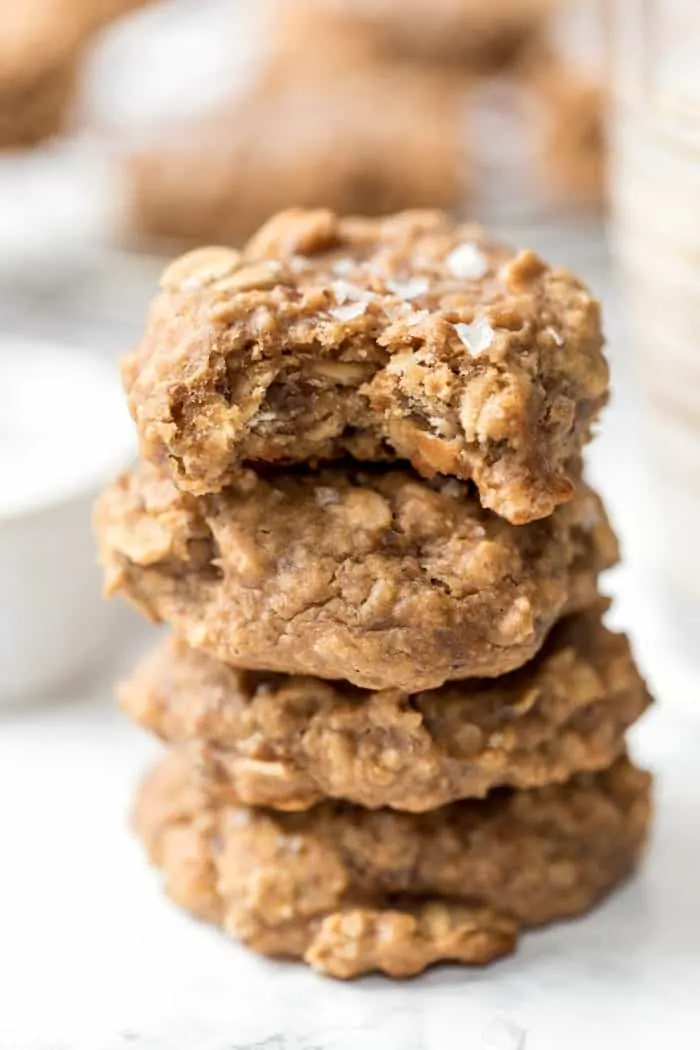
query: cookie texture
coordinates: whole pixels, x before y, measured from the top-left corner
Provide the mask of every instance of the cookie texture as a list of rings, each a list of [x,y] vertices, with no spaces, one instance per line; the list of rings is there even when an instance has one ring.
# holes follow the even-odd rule
[[[581,483],[576,498],[546,519],[516,529],[482,507],[470,487],[453,479],[427,483],[406,470],[327,470],[316,473],[249,474],[245,485],[203,498],[183,493],[154,468],[145,466],[116,480],[98,503],[96,523],[108,593],[123,592],[151,618],[168,622],[187,643],[235,666],[344,679],[367,689],[395,688],[411,693],[441,685],[448,679],[500,675],[525,663],[538,649],[557,618],[598,602],[596,578],[617,556],[617,545],[598,497]]]
[[[130,225],[135,233],[151,238],[169,238],[181,244],[223,243],[238,246],[275,212],[292,202],[307,207],[328,206],[342,213],[380,215],[410,207],[455,207],[467,192],[469,175],[462,154],[462,108],[456,91],[439,74],[414,75],[411,71],[374,65],[338,73],[337,62],[319,84],[318,59],[309,70],[307,61],[286,76],[272,70],[249,94],[202,119],[171,128],[169,134],[125,162],[131,205]]]
[[[500,679],[457,682],[432,691],[410,695],[394,689],[368,693],[341,682],[240,671],[196,651],[172,636],[158,647],[119,690],[121,706],[130,717],[185,753],[194,777],[225,802],[302,811],[326,797],[344,799],[366,807],[424,812],[465,797],[481,797],[498,785],[527,788],[568,780],[574,773],[607,768],[624,749],[624,733],[651,702],[645,684],[635,666],[627,639],[605,629],[596,610],[566,620],[555,628],[535,661]]]
[[[170,470],[179,487],[200,495],[236,481],[245,464],[315,464],[349,455],[364,462],[406,458],[424,476],[451,475],[475,481],[482,503],[515,524],[547,516],[574,493],[576,459],[607,396],[608,370],[603,354],[598,304],[568,272],[550,269],[529,251],[517,253],[489,242],[476,227],[455,225],[441,213],[411,212],[380,220],[340,219],[330,210],[284,212],[264,226],[240,254],[226,249],[198,250],[173,263],[163,275],[163,291],[153,304],[144,338],[124,363],[124,379],[144,458]]]
[[[182,756],[171,755],[155,769],[141,788],[135,811],[135,825],[154,862],[163,870],[167,892],[178,903],[200,917],[220,925],[255,950],[265,954],[301,957],[319,971],[344,978],[377,969],[396,976],[407,976],[442,958],[482,964],[513,949],[519,929],[585,911],[633,869],[643,849],[649,818],[649,777],[622,758],[604,773],[579,775],[567,784],[523,792],[497,791],[481,802],[459,802],[426,815],[371,810],[330,802],[296,814],[218,805],[193,788]]]

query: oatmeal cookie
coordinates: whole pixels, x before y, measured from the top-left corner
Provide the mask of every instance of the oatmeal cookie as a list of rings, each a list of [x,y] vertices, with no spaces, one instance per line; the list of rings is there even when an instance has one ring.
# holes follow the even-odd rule
[[[605,201],[606,179],[608,156],[606,118],[608,99],[607,92],[603,84],[582,77],[553,75],[552,82],[540,84],[540,107],[541,137],[540,160],[543,176],[565,200],[585,206],[601,208]]]
[[[368,689],[392,688],[412,693],[442,685],[447,679],[502,675],[531,659],[558,617],[597,603],[596,575],[616,560],[618,548],[598,497],[581,483],[575,498],[547,518],[516,529],[481,506],[470,487],[453,479],[425,482],[409,471],[338,469],[309,473],[248,474],[241,486],[198,498],[182,492],[155,468],[145,465],[121,477],[107,489],[97,507],[96,524],[108,593],[123,592],[150,617],[169,622],[187,643],[238,667],[341,678]]]
[[[61,132],[67,127],[74,99],[78,68],[77,62],[69,61],[59,68],[48,71],[36,77],[21,78],[13,84],[0,85],[0,149],[18,149],[31,147]]]
[[[304,39],[307,51],[323,47],[327,38],[349,37],[354,40],[363,38],[380,60],[420,62],[432,67],[453,66],[464,72],[481,74],[512,65],[521,53],[543,30],[548,16],[556,6],[557,0],[499,0],[499,4],[485,4],[483,0],[372,0],[278,0],[281,42],[288,38],[301,57]],[[296,27],[297,20],[305,32],[305,39]]]
[[[530,251],[518,252],[491,243],[477,227],[455,225],[439,212],[410,212],[379,220],[339,219],[333,212],[293,210],[270,220],[240,253],[225,249],[198,250],[176,261],[166,271],[141,344],[124,362],[124,378],[144,457],[171,471],[179,487],[200,495],[234,483],[244,465],[317,463],[349,455],[364,462],[405,458],[425,476],[450,475],[475,481],[483,504],[517,525],[545,516],[573,496],[578,455],[608,394],[608,370],[603,354],[598,302],[566,271],[551,269]]]
[[[210,242],[238,245],[274,213],[291,202],[308,207],[328,206],[345,213],[378,215],[410,207],[455,207],[467,191],[469,176],[463,157],[462,106],[457,92],[439,75],[372,66],[319,79],[306,71],[289,75],[271,74],[247,96],[202,119],[171,129],[168,137],[126,160],[131,228],[141,236],[194,244]]]
[[[65,130],[69,125],[82,62],[86,51],[96,33],[108,22],[142,3],[146,0],[0,0],[0,149],[30,147]]]
[[[643,850],[650,816],[649,777],[621,757],[607,772],[579,775],[567,784],[517,792],[501,790],[480,801],[458,802],[429,814],[415,815],[329,802],[296,814],[215,804],[193,788],[183,758],[175,753],[155,768],[140,791],[135,812],[135,826],[151,857],[163,871],[170,898],[200,917],[220,925],[257,952],[299,957],[319,971],[345,979],[374,969],[406,977],[443,958],[479,965],[513,949],[520,929],[586,911],[633,869]]]
[[[76,86],[78,61],[86,36],[83,19],[75,16],[70,0],[0,0],[0,148],[19,148],[33,145],[61,130],[68,118]]]
[[[452,683],[434,691],[410,695],[394,689],[369,694],[342,682],[240,671],[192,649],[175,638],[166,639],[118,692],[126,714],[187,754],[193,773],[210,794],[225,801],[293,811],[305,809],[327,797],[344,799],[369,808],[389,807],[414,812],[428,811],[461,798],[481,797],[498,785],[527,788],[568,780],[574,773],[607,768],[623,750],[625,731],[651,702],[624,635],[613,634],[604,627],[597,610],[564,621],[554,629],[535,661],[500,679]]]

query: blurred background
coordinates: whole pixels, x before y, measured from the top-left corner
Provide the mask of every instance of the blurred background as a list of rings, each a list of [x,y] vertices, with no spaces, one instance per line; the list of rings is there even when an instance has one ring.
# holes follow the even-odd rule
[[[486,5],[477,0],[380,0],[279,0],[263,4],[232,0],[1,0],[0,13],[0,225],[3,322],[41,336],[60,334],[93,347],[120,349],[137,332],[162,259],[193,243],[242,241],[270,214],[291,202],[378,214],[406,207],[442,207],[518,235],[532,227],[544,246],[555,222],[565,215],[577,242],[599,236],[605,171],[604,50],[598,0],[508,0]],[[97,341],[87,331],[94,322],[104,334]]]
[[[86,805],[104,858],[118,869],[130,846],[119,838],[128,776],[136,774],[150,745],[113,712],[111,682],[148,641],[149,631],[117,604],[103,605],[90,530],[90,506],[101,484],[135,456],[133,429],[120,395],[117,358],[138,339],[163,265],[175,254],[198,243],[241,243],[270,213],[290,205],[328,205],[342,212],[379,214],[408,207],[439,207],[473,220],[578,272],[603,300],[614,397],[587,458],[622,538],[625,562],[605,584],[616,599],[610,621],[629,631],[654,690],[681,721],[641,732],[651,761],[690,771],[687,743],[698,731],[700,564],[695,547],[700,497],[700,425],[695,315],[700,273],[700,10],[693,0],[279,0],[0,0],[0,799],[23,790],[24,811],[5,815],[18,833],[45,813],[47,781],[60,786],[60,813],[81,812],[81,822],[58,821],[51,848],[104,877],[83,849]],[[43,962],[45,1015],[76,1024],[63,991],[51,998],[49,968],[62,964],[56,950]],[[69,862],[54,873],[67,900],[77,901]],[[36,957],[27,955],[27,988],[35,988]],[[686,792],[680,772],[668,791]],[[681,834],[673,856],[682,864]]]

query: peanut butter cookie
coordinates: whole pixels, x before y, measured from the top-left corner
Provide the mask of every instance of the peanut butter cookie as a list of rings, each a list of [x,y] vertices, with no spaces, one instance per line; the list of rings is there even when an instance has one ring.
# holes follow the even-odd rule
[[[396,976],[409,976],[442,959],[480,965],[513,949],[521,929],[586,911],[635,867],[644,846],[650,814],[649,777],[621,757],[607,772],[579,775],[567,784],[519,792],[501,790],[478,802],[460,802],[423,815],[367,810],[341,803],[326,803],[297,814],[217,805],[192,788],[185,762],[176,753],[157,766],[140,791],[135,812],[135,825],[154,862],[163,869],[167,891],[173,900],[196,915],[221,926],[251,948],[264,954],[300,957],[317,970],[344,979],[375,969]]]
[[[483,73],[509,66],[541,31],[558,0],[501,0],[495,5],[480,0],[374,0],[278,0],[284,29],[294,40],[294,20],[298,19],[306,30],[306,47],[311,50],[309,40],[321,48],[332,26],[336,34],[365,37],[380,59],[418,62],[441,68],[451,65],[465,72]]]
[[[369,694],[342,682],[239,671],[170,638],[142,663],[132,680],[119,688],[121,704],[128,715],[186,753],[193,773],[209,793],[225,801],[288,810],[304,810],[325,797],[341,798],[369,808],[389,807],[414,812],[428,811],[461,798],[482,796],[498,785],[527,788],[568,780],[574,773],[607,768],[624,749],[624,733],[651,702],[625,637],[607,631],[596,610],[564,621],[554,629],[537,658],[518,671],[498,679],[452,683],[434,691],[410,695],[394,689]]]
[[[200,495],[235,482],[245,465],[317,463],[349,456],[364,462],[398,458],[408,460],[423,476],[450,475],[475,482],[482,504],[516,525],[546,516],[573,496],[580,451],[607,396],[608,370],[603,354],[598,304],[571,274],[550,268],[529,251],[518,253],[489,242],[477,227],[456,225],[438,212],[410,212],[379,220],[345,219],[323,210],[284,212],[264,226],[241,253],[225,249],[202,249],[177,260],[163,275],[163,291],[153,304],[145,336],[123,367],[130,408],[139,430],[142,456],[170,471],[179,487]]]
[[[409,207],[455,207],[468,191],[469,172],[463,158],[462,107],[457,92],[438,75],[371,65],[364,69],[331,74],[321,83],[304,68],[282,78],[270,74],[255,91],[202,119],[170,128],[167,136],[125,161],[130,205],[130,225],[136,234],[150,238],[167,238],[186,246],[212,242],[238,246],[273,214],[290,202],[310,207],[329,206],[343,213],[379,215]]]
[[[407,471],[385,469],[259,474],[249,472],[244,483],[216,495],[197,497],[182,492],[153,467],[146,466],[113,482],[97,506],[96,523],[108,593],[123,592],[150,617],[169,622],[189,645],[238,667],[345,679],[366,689],[396,689],[411,693],[440,686],[448,679],[502,675],[532,658],[557,618],[598,603],[596,575],[616,561],[617,546],[598,497],[580,482],[576,497],[547,518],[516,529],[481,506],[470,487],[453,479],[426,482]]]

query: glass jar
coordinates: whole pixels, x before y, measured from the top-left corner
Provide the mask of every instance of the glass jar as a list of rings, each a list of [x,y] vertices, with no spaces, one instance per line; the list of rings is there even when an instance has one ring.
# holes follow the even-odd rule
[[[609,9],[612,48],[613,122],[611,173],[612,212],[611,233],[644,399],[647,457],[655,482],[653,492],[659,551],[676,591],[691,597],[694,617],[700,607],[700,561],[695,544],[700,507],[700,4],[695,0],[616,0]]]

